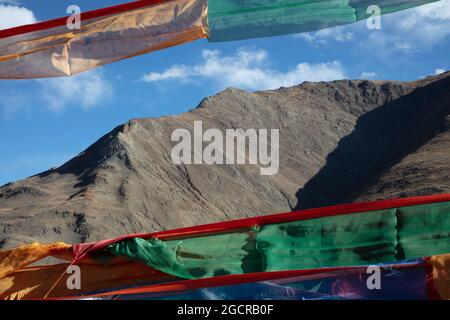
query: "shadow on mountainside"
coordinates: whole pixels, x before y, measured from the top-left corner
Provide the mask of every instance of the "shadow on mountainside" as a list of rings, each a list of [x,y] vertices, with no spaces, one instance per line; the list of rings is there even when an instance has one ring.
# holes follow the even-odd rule
[[[335,150],[328,155],[325,166],[296,193],[298,204],[295,210],[319,207],[349,202],[371,182],[375,181],[383,173],[405,156],[418,148],[439,133],[446,129],[446,118],[450,113],[450,76],[419,88],[409,94],[388,103],[360,117],[353,132],[341,140]]]

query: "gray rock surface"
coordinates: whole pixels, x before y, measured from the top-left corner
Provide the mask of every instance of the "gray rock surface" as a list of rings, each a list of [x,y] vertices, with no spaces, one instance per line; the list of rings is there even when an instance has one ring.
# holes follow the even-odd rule
[[[302,84],[294,87],[253,93],[231,88],[203,100],[197,108],[177,116],[133,120],[116,128],[79,155],[60,167],[0,188],[0,248],[12,247],[33,241],[45,242],[64,241],[70,243],[93,241],[135,232],[149,232],[207,223],[347,202],[450,192],[450,72],[414,82],[348,80]],[[185,128],[191,131],[195,120],[202,120],[204,129],[263,128],[280,130],[280,171],[275,176],[261,176],[258,165],[175,165],[169,156],[175,143],[170,141],[173,129]]]

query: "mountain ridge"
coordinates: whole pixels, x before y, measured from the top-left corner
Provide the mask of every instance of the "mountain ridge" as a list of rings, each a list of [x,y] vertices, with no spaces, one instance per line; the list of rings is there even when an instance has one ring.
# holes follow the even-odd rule
[[[10,247],[33,241],[49,242],[64,241],[72,243],[97,240],[134,232],[148,232],[219,221],[354,201],[367,201],[381,198],[424,194],[450,191],[449,167],[445,160],[450,151],[448,116],[450,112],[450,72],[412,82],[353,80],[341,80],[330,82],[308,82],[289,88],[252,92],[230,88],[203,100],[192,110],[176,116],[133,119],[109,132],[81,153],[61,166],[22,180],[0,187],[0,247]],[[176,165],[171,161],[170,152],[173,144],[170,140],[173,129],[184,128],[191,132],[193,123],[202,119],[204,128],[233,129],[263,128],[280,130],[280,172],[274,176],[260,176],[258,165],[238,166]],[[415,123],[420,124],[413,130],[407,129]],[[369,141],[371,148],[364,146]]]

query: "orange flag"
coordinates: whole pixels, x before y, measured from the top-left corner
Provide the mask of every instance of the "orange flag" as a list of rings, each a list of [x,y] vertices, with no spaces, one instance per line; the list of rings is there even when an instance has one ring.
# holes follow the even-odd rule
[[[207,36],[205,29],[207,5],[206,0],[142,0],[108,8],[87,12],[81,15],[81,25],[79,29],[71,30],[67,24],[68,18],[63,18],[31,25],[0,31],[0,79],[23,79],[65,76],[69,76],[106,64],[130,57],[196,40]]]

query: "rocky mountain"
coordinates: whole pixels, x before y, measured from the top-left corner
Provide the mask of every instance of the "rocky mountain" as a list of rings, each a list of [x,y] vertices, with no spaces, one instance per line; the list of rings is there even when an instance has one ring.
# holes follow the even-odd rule
[[[306,82],[297,86],[253,93],[231,88],[203,100],[197,108],[177,116],[133,120],[114,129],[79,155],[60,167],[0,188],[0,247],[10,247],[33,241],[49,242],[62,241],[73,243],[98,240],[134,232],[148,232],[219,221],[347,202],[450,192],[450,72],[413,82],[350,80],[313,83]],[[279,129],[279,173],[269,176],[262,176],[258,165],[175,165],[170,156],[175,143],[170,140],[174,130],[183,128],[193,133],[194,121],[203,121],[203,129],[216,128],[223,132],[227,129]]]

